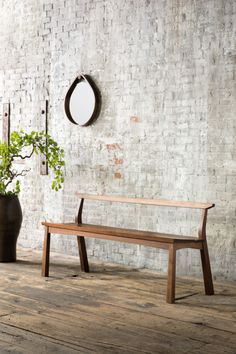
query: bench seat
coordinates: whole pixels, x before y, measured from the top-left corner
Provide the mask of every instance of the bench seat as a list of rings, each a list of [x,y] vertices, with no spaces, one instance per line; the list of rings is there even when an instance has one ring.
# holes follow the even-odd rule
[[[164,243],[162,248],[167,249],[169,246],[169,244],[181,244],[181,249],[185,242],[189,248],[189,242],[190,242],[196,245],[196,248],[200,248],[201,240],[195,237],[191,236],[186,236],[171,234],[154,232],[141,230],[129,229],[113,227],[88,224],[66,223],[57,223],[43,222],[42,224],[48,227],[50,233],[66,234],[71,235],[75,235],[85,237],[97,238],[104,239],[108,239],[116,241],[143,244],[147,246],[150,242],[150,246],[155,247],[155,243],[157,244],[157,248],[160,248],[160,243]]]

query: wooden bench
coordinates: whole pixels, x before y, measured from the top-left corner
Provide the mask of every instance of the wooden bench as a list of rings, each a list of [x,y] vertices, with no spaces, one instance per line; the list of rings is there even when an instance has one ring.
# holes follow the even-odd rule
[[[174,303],[175,299],[176,263],[176,251],[185,248],[199,249],[200,250],[205,290],[206,295],[213,295],[214,293],[212,277],[209,257],[206,236],[206,226],[208,209],[214,207],[214,204],[206,203],[198,203],[179,201],[158,200],[152,199],[131,198],[115,196],[103,196],[84,194],[77,194],[81,199],[78,215],[75,223],[59,223],[43,222],[45,229],[45,233],[42,264],[42,276],[49,277],[50,234],[76,235],[77,239],[81,266],[81,270],[85,272],[89,272],[89,266],[87,257],[85,237],[119,241],[131,243],[169,250],[167,290],[167,295],[166,299],[167,303]],[[180,208],[188,208],[201,209],[202,211],[198,236],[194,237],[145,231],[104,226],[100,225],[82,224],[82,212],[85,199],[100,201],[127,203],[133,203],[140,204]]]

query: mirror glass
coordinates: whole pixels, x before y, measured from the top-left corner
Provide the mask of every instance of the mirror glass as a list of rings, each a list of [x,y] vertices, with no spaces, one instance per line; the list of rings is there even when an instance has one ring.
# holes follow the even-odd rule
[[[90,124],[93,119],[95,119],[99,112],[99,99],[97,91],[95,86],[91,80],[86,76],[81,75],[80,77],[76,78],[67,93],[65,100],[65,109],[67,116],[72,123],[77,124],[83,126]]]
[[[82,125],[86,124],[91,117],[93,113],[95,106],[95,96],[93,91],[90,85],[85,81],[80,81],[76,86],[71,96],[70,101],[69,107],[71,114],[73,118],[77,124]]]

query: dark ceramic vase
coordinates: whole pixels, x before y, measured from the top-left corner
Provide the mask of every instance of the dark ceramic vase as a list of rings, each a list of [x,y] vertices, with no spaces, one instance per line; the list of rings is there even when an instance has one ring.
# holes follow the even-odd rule
[[[21,226],[22,220],[22,212],[19,200],[17,196],[8,196],[0,195],[0,262],[12,262],[16,261],[16,246],[17,240]]]

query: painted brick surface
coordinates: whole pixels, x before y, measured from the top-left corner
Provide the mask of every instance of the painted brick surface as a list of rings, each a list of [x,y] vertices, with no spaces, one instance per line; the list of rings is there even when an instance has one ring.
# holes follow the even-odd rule
[[[236,4],[234,0],[185,1],[77,0],[1,1],[0,54],[0,103],[11,101],[11,129],[22,128],[28,131],[43,128],[41,112],[45,99],[49,99],[49,132],[66,151],[66,176],[64,189],[56,194],[50,190],[51,176],[40,176],[39,158],[34,158],[30,163],[32,171],[23,181],[21,199],[24,215],[24,220],[19,242],[23,247],[42,248],[43,231],[40,223],[43,219],[58,221],[73,220],[78,206],[76,191],[146,197],[155,197],[214,202],[217,207],[209,212],[208,237],[213,272],[216,277],[235,280],[236,258],[236,139],[236,84],[236,50],[235,46],[236,24]],[[151,230],[173,231],[187,234],[196,232],[197,213],[150,207],[103,204],[88,202],[85,206],[84,220]],[[98,121],[86,128],[73,125],[66,119],[63,106],[64,98],[68,88],[77,74],[82,72],[91,75],[101,90],[102,98],[102,109]],[[165,271],[167,266],[167,253],[163,251],[124,244],[93,240],[88,241],[89,256],[140,267],[147,267]],[[200,261],[198,251],[178,251],[178,273],[201,275]],[[53,237],[52,248],[63,253],[78,254],[74,238]]]

